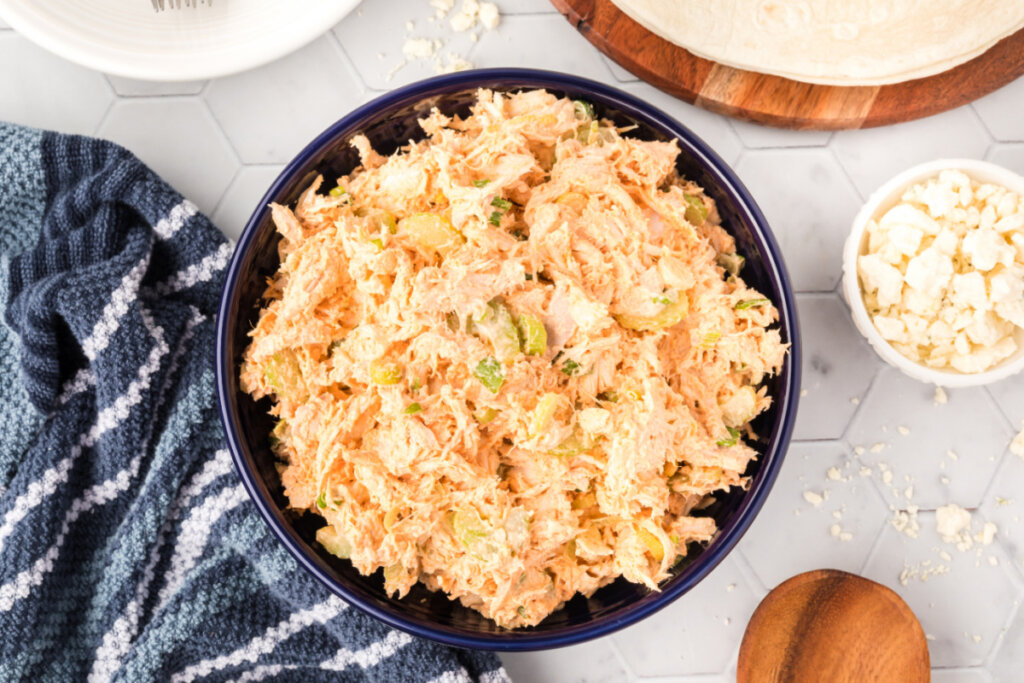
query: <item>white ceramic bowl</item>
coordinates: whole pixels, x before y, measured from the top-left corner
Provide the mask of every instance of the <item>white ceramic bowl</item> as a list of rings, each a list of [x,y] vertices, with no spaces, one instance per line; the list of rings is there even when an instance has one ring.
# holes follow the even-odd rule
[[[1024,177],[992,163],[970,159],[940,159],[912,167],[892,178],[873,193],[854,219],[851,232],[844,246],[842,290],[850,308],[855,325],[882,359],[911,377],[920,381],[947,387],[961,387],[987,384],[1006,378],[1024,370],[1024,329],[1017,328],[1014,335],[1019,348],[1014,354],[988,370],[978,373],[962,373],[956,370],[931,368],[908,359],[893,348],[879,333],[868,315],[862,296],[857,270],[857,257],[867,251],[865,229],[870,219],[879,217],[898,202],[906,189],[913,185],[937,176],[941,171],[949,169],[960,170],[979,182],[996,184],[1024,195]]]
[[[29,40],[66,59],[103,72],[130,78],[157,81],[201,80],[236,73],[271,61],[302,47],[330,29],[356,6],[360,0],[191,0],[192,6],[155,12],[149,0],[0,0],[0,17]]]

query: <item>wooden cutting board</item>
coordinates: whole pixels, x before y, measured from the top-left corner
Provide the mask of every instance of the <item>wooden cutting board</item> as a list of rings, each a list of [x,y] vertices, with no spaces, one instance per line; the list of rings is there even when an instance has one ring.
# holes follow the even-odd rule
[[[796,129],[848,129],[887,125],[931,115],[968,103],[1003,86],[1024,73],[1024,30],[1016,32],[973,60],[948,71],[933,76],[891,85],[847,87],[811,84],[729,67],[697,56],[657,36],[627,16],[609,0],[551,0],[555,7],[596,47],[638,77],[683,100],[718,113],[773,126]]]

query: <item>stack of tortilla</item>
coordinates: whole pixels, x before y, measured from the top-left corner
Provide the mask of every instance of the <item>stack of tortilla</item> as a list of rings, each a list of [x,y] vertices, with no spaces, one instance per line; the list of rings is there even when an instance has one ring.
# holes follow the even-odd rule
[[[612,0],[621,10],[649,30],[699,56],[732,67],[816,83],[848,86],[888,84],[924,77],[945,71],[976,57],[1007,36],[1024,27],[1024,0]]]

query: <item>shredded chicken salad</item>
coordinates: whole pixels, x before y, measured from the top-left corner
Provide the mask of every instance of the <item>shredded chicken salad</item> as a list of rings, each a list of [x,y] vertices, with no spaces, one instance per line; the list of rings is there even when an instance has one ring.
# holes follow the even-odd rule
[[[631,139],[587,105],[538,90],[509,94],[481,90],[469,116],[450,118],[436,110],[420,122],[428,137],[383,157],[363,137],[353,139],[362,164],[330,190],[318,178],[292,208],[272,205],[281,258],[241,367],[242,388],[256,398],[271,397],[276,424],[271,437],[286,497],[294,508],[310,510],[327,520],[316,540],[366,575],[382,569],[386,590],[403,596],[417,581],[459,600],[504,627],[535,625],[576,594],[588,595],[620,576],[655,590],[678,560],[716,534],[715,520],[699,514],[714,493],[748,485],[743,471],[757,454],[743,439],[754,436],[748,423],[772,402],[761,383],[780,369],[787,350],[773,324],[779,315],[769,299],[744,284],[733,238],[722,229],[714,201],[675,171],[677,143]]]

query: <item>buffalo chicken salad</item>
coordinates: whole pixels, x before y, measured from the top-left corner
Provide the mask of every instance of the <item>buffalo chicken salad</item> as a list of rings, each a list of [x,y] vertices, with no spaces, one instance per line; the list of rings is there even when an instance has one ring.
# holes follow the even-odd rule
[[[352,140],[362,164],[333,184],[317,179],[291,207],[271,205],[281,264],[269,283],[241,370],[242,388],[256,399],[270,397],[276,425],[270,438],[289,505],[324,517],[318,543],[368,575],[382,569],[387,592],[403,596],[420,581],[508,628],[536,625],[577,593],[586,596],[620,577],[656,590],[678,560],[716,535],[716,521],[699,513],[717,492],[747,485],[747,464],[756,457],[749,422],[772,403],[763,381],[781,369],[785,354],[772,301],[744,284],[733,238],[724,230],[713,199],[676,172],[677,143],[634,139],[584,103],[537,90],[511,94],[480,90],[468,117],[449,117],[436,110],[420,121],[426,137],[384,157],[361,135]]]

